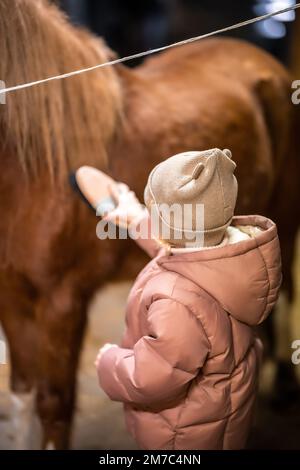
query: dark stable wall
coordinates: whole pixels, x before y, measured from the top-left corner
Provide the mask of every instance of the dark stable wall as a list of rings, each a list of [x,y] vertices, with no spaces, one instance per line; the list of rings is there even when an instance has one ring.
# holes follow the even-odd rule
[[[121,56],[160,46],[173,41],[177,41],[188,37],[195,36],[217,29],[257,16],[254,10],[254,5],[264,0],[244,0],[240,2],[233,0],[135,0],[59,0],[60,5],[68,14],[74,23],[87,26],[97,34],[104,37],[110,46]],[[255,43],[269,51],[283,62],[287,61],[289,54],[289,50],[291,27],[291,23],[284,23],[286,30],[286,36],[280,39],[270,39],[259,34],[255,26],[248,26],[232,32],[230,36],[243,38]]]

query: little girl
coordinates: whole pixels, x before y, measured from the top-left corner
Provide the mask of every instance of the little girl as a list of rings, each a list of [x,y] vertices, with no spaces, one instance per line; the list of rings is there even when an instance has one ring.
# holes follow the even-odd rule
[[[154,214],[159,216],[159,241],[150,238],[137,240],[154,259],[145,267],[136,280],[129,296],[126,313],[126,329],[121,346],[106,345],[100,350],[96,362],[100,385],[110,398],[124,403],[127,426],[141,449],[240,449],[244,447],[251,423],[261,355],[261,343],[254,335],[252,327],[265,319],[276,302],[281,280],[280,252],[276,226],[271,220],[261,216],[234,216],[237,193],[237,184],[234,174],[235,166],[229,150],[214,149],[203,152],[189,152],[171,157],[154,168],[149,177],[144,196],[147,212],[123,184],[121,195],[115,194],[119,204],[116,210],[108,214],[107,219],[123,225],[128,221],[137,225]],[[182,207],[186,205],[191,209],[188,230],[174,214],[167,220],[165,207],[173,204]],[[197,217],[198,208],[205,217]]]

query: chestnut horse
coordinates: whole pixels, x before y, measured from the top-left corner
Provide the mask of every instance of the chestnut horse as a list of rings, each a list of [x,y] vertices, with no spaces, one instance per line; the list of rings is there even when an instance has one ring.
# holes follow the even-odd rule
[[[88,302],[96,289],[119,272],[121,263],[131,267],[131,242],[110,240],[99,241],[95,234],[96,218],[69,188],[68,173],[84,163],[105,170],[128,184],[141,196],[150,169],[162,159],[182,151],[215,147],[230,148],[237,163],[239,187],[238,213],[261,213],[274,218],[278,225],[281,237],[285,278],[284,288],[292,295],[291,263],[293,258],[295,237],[300,219],[297,189],[299,162],[293,130],[293,112],[290,96],[291,79],[285,69],[266,53],[244,42],[228,39],[203,40],[194,46],[178,48],[152,58],[133,70],[120,66],[106,68],[57,82],[9,94],[6,105],[0,105],[0,263],[0,319],[10,346],[11,366],[11,386],[14,392],[20,394],[36,389],[36,404],[43,431],[43,447],[50,443],[56,448],[66,448],[69,443],[74,404],[77,365],[86,323]],[[113,54],[100,39],[71,25],[57,8],[43,0],[0,0],[0,78],[9,86],[89,66],[108,60]]]

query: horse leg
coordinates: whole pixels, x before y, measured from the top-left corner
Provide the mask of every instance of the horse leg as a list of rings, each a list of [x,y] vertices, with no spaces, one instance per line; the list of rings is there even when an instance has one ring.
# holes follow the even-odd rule
[[[5,282],[1,282],[1,298],[0,302],[1,306],[0,319],[9,347],[11,372],[10,381],[12,391],[11,395],[12,407],[11,420],[14,449],[37,449],[40,445],[40,434],[39,424],[35,415],[35,387],[36,369],[35,365],[36,351],[36,324],[33,315],[33,304],[32,299],[29,294],[28,287],[22,277],[18,275],[13,275],[5,277]]]
[[[66,281],[52,291],[50,295],[43,297],[39,303],[37,310],[37,317],[39,333],[39,366],[37,390],[37,407],[43,430],[43,448],[54,449],[64,449],[70,446],[70,435],[75,401],[76,375],[80,350],[86,323],[87,296],[82,295]]]
[[[273,402],[276,407],[288,404],[299,397],[299,385],[297,380],[295,368],[292,363],[291,358],[292,353],[291,344],[293,339],[292,336],[292,307],[295,300],[295,283],[293,269],[295,258],[297,237],[300,221],[300,210],[298,202],[299,197],[298,182],[300,171],[300,160],[297,151],[299,147],[298,141],[299,135],[297,128],[299,120],[295,120],[294,126],[290,136],[290,142],[291,148],[287,152],[284,160],[284,164],[281,169],[280,176],[271,205],[270,215],[272,219],[276,221],[277,225],[281,248],[282,256],[282,262],[283,280],[280,299],[275,309],[273,320],[274,336],[275,340],[274,351],[277,367],[273,389]]]
[[[291,345],[293,339],[291,335],[292,325],[292,315],[293,303],[295,299],[295,289],[293,275],[293,261],[295,258],[295,248],[297,231],[285,234],[280,238],[282,251],[284,253],[283,262],[283,284],[279,300],[274,313],[274,327],[276,340],[275,347],[275,356],[277,364],[277,368],[273,390],[272,402],[276,407],[280,406],[284,406],[291,403],[299,398],[299,386],[294,367],[291,361],[291,356],[292,352]]]

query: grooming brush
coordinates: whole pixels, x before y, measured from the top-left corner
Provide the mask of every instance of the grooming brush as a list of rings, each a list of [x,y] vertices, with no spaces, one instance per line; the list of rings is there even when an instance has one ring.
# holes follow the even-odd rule
[[[102,217],[116,208],[116,203],[111,194],[111,186],[117,186],[116,181],[100,170],[87,166],[82,166],[74,173],[70,174],[70,183],[75,191],[80,195],[83,200],[97,215]]]

